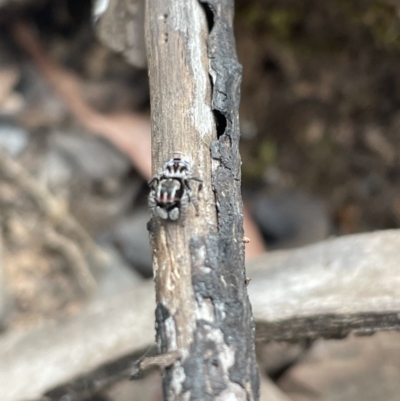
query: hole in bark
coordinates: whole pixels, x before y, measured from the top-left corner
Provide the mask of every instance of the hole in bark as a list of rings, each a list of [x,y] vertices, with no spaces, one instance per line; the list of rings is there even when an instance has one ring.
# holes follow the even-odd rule
[[[216,120],[217,136],[218,140],[225,132],[225,131],[227,124],[226,118],[221,112],[217,110],[213,110],[214,115]]]
[[[204,2],[200,1],[200,3],[203,8],[205,12],[208,26],[208,30],[210,33],[213,28],[214,24],[214,13],[212,7],[206,2]]]

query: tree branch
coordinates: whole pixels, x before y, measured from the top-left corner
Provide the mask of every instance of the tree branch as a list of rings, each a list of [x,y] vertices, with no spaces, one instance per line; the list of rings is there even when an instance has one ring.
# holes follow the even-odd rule
[[[157,170],[179,150],[190,162],[204,182],[200,204],[200,216],[196,217],[192,207],[184,224],[164,222],[153,218],[149,227],[153,249],[153,261],[156,285],[156,310],[157,340],[162,354],[179,349],[183,358],[165,371],[164,382],[166,400],[184,400],[189,393],[192,400],[223,400],[227,397],[250,400],[258,399],[258,375],[255,358],[253,321],[245,284],[242,215],[242,204],[240,190],[240,173],[238,109],[241,69],[236,59],[232,30],[233,2],[223,1],[202,5],[196,0],[182,2],[178,0],[149,0],[146,12],[146,30],[152,111],[152,146],[153,172]]]

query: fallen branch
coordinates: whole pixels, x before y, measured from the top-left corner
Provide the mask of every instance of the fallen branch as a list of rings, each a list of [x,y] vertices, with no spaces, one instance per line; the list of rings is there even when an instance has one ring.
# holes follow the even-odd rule
[[[342,237],[292,251],[273,252],[252,262],[251,281],[249,292],[257,322],[256,338],[260,340],[271,339],[298,341],[304,338],[342,338],[353,332],[360,335],[368,335],[381,330],[400,330],[399,314],[400,310],[400,233],[397,229]],[[267,292],[266,282],[272,283]]]
[[[343,237],[323,242],[303,249],[273,252],[248,264],[246,273],[253,279],[249,285],[249,293],[256,320],[258,341],[300,341],[305,338],[335,338],[352,333],[367,334],[382,330],[400,330],[400,299],[399,295],[400,277],[400,230],[384,231]],[[154,290],[149,282],[134,291],[97,304],[79,315],[54,325],[47,325],[24,335],[13,332],[0,338],[0,387],[2,391],[2,401],[19,401],[31,398],[38,398],[53,388],[82,380],[88,386],[103,380],[104,371],[98,367],[122,359],[128,355],[132,355],[130,364],[125,363],[117,375],[125,374],[132,363],[152,345],[154,334],[153,312],[154,308]],[[92,385],[93,391],[100,391],[99,386]]]

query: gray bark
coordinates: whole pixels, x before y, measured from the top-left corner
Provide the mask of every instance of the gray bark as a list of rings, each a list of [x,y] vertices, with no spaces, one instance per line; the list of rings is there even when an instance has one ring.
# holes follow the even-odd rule
[[[252,262],[251,283],[249,290],[257,323],[257,338],[263,340],[267,338],[290,341],[320,337],[333,338],[345,337],[351,332],[361,335],[368,335],[380,330],[398,330],[400,325],[400,239],[398,229],[338,238],[296,250],[274,252]],[[272,285],[267,289],[268,281]]]
[[[245,284],[240,171],[238,110],[241,69],[236,58],[232,30],[233,2],[200,3],[196,0],[182,2],[178,0],[149,0],[146,12],[146,31],[152,112],[152,148],[153,172],[157,170],[178,151],[190,160],[196,172],[204,181],[200,202],[200,216],[196,217],[192,207],[183,225],[153,218],[149,226],[153,250],[153,261],[156,285],[156,316],[157,338],[161,353],[180,350],[182,358],[164,371],[164,393],[167,400],[258,400],[258,375],[255,358],[254,325]]]

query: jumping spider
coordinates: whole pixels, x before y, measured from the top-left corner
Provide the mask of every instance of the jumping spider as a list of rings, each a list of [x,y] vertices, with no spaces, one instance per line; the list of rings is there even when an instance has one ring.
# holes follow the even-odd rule
[[[190,202],[192,202],[195,208],[197,217],[199,214],[199,207],[197,199],[191,186],[191,181],[195,181],[199,182],[198,191],[202,190],[202,179],[192,176],[192,171],[189,162],[179,157],[175,157],[165,163],[164,167],[149,181],[150,191],[148,202],[150,208],[156,216],[164,220],[170,220],[175,221],[179,219],[184,220],[186,216],[188,208]]]

